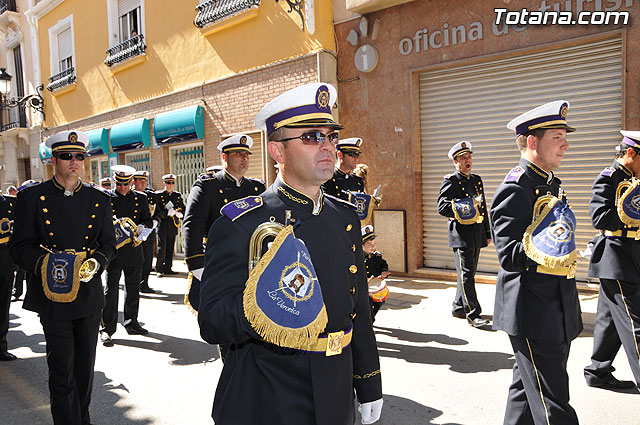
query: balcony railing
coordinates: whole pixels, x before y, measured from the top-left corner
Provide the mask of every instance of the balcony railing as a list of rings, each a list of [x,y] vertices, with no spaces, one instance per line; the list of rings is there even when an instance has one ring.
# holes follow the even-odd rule
[[[72,84],[76,82],[76,76],[74,67],[70,67],[48,78],[49,82],[46,89],[52,92],[65,86]]]
[[[107,57],[104,62],[109,67],[110,67],[116,64],[124,62],[131,58],[144,54],[146,50],[146,45],[144,42],[144,34],[139,34],[107,50]]]
[[[26,105],[21,105],[11,106],[3,105],[1,110],[0,123],[0,132],[15,128],[27,128]]]
[[[0,0],[0,15],[5,12],[7,11],[11,11],[16,12],[16,4],[15,0]]]
[[[211,24],[219,22],[252,8],[259,6],[261,0],[210,0],[196,6],[196,10],[198,11],[196,18],[194,20],[194,25],[199,28],[203,28]]]

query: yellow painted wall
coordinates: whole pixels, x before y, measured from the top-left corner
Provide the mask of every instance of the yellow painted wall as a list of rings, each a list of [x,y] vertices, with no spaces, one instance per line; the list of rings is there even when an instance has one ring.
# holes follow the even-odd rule
[[[53,127],[182,89],[197,86],[204,82],[214,80],[271,63],[322,49],[335,50],[330,0],[315,0],[316,30],[314,35],[302,31],[299,14],[287,12],[289,8],[285,0],[262,0],[256,17],[205,37],[193,23],[196,13],[197,0],[144,0],[144,34],[147,47],[145,61],[114,74],[104,63],[108,42],[107,4],[105,0],[67,0],[39,20],[39,36],[43,84],[51,74],[48,29],[72,13],[73,19],[77,84],[75,90],[55,96],[45,90],[46,119],[45,126]]]

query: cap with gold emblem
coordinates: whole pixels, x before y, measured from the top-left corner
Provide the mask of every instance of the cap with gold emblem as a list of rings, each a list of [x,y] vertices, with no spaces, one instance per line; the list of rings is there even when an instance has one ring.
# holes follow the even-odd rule
[[[251,155],[250,149],[253,144],[253,140],[250,136],[243,134],[236,134],[226,139],[218,144],[217,149],[223,153],[234,152],[249,152]]]
[[[352,137],[354,138],[350,138],[340,139],[336,147],[338,150],[348,152],[360,152],[360,147],[362,143],[362,138]]]
[[[133,178],[136,179],[148,180],[149,174],[149,172],[145,170],[138,170],[140,171],[135,171],[133,174]]]
[[[134,168],[126,165],[115,165],[111,167],[111,168],[116,183],[124,184],[128,184],[131,182],[133,175],[136,171]]]
[[[111,179],[108,177],[104,177],[99,180],[100,185],[104,187],[111,187]]]
[[[362,235],[362,239],[363,243],[373,239],[378,235],[374,234],[374,230],[372,225],[367,225],[363,227],[361,231]]]
[[[623,138],[622,143],[635,148],[640,148],[640,131],[636,131],[620,130],[620,132],[623,136]]]
[[[568,101],[564,100],[559,100],[547,103],[530,110],[520,115],[512,120],[507,124],[507,128],[516,132],[517,135],[524,134],[536,129],[555,129],[560,128],[564,129],[568,132],[574,132],[576,129],[568,125],[566,118],[570,105]]]
[[[331,110],[337,99],[337,90],[331,84],[320,83],[309,83],[289,90],[267,103],[258,113],[254,121],[255,126],[266,131],[267,136],[280,127],[327,127],[335,129],[343,129],[342,125],[334,121]]]
[[[50,137],[45,142],[45,146],[51,149],[52,153],[61,152],[86,152],[86,148],[89,144],[88,136],[85,133],[77,131],[63,131],[57,133]]]
[[[472,149],[472,145],[470,142],[466,141],[461,141],[452,146],[448,153],[448,156],[450,159],[454,159],[458,156],[468,152],[473,153],[471,149]]]
[[[162,179],[164,183],[173,184],[175,184],[176,179],[176,175],[174,174],[166,174],[162,176]]]

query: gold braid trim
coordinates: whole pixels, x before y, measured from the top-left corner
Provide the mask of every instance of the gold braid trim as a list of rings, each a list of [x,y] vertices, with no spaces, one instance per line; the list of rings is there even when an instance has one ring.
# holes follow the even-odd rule
[[[279,185],[278,190],[282,193],[287,197],[295,202],[303,204],[305,204],[305,205],[309,203],[308,201],[294,196],[289,193],[281,186],[280,187]]]
[[[44,294],[51,301],[63,303],[69,303],[75,301],[80,287],[80,278],[79,271],[83,261],[87,256],[87,252],[80,252],[74,257],[73,272],[73,281],[71,291],[65,294],[60,294],[51,292],[47,284],[49,277],[47,274],[47,269],[50,253],[46,254],[41,265],[41,278]]]
[[[287,328],[275,323],[259,308],[256,296],[257,284],[260,277],[275,256],[276,252],[288,236],[293,233],[293,228],[290,224],[280,231],[267,251],[260,259],[257,265],[250,273],[243,294],[243,308],[245,316],[252,327],[265,341],[279,346],[301,350],[310,351],[319,334],[324,330],[328,322],[328,316],[324,305],[315,320],[306,326],[298,328]]]
[[[197,315],[198,311],[193,308],[189,300],[189,295],[191,287],[193,280],[193,273],[189,270],[188,277],[188,282],[187,290],[184,296],[184,304],[186,305],[193,315]]]
[[[201,256],[204,256],[204,254],[200,253],[202,254],[197,254],[187,257],[184,258],[184,262],[186,262],[186,260],[194,258]]]
[[[468,219],[462,219],[459,214],[456,208],[455,200],[451,199],[451,204],[453,211],[455,220],[461,224],[468,225],[473,224],[480,223],[479,219],[480,217],[479,204],[476,200],[472,198],[472,203],[474,207],[475,211],[474,216]]]
[[[377,370],[366,374],[362,376],[355,374],[353,376],[354,379],[365,379],[370,378],[377,375],[381,373],[380,369]]]
[[[560,257],[554,257],[542,252],[535,247],[531,240],[533,233],[536,229],[559,200],[558,198],[553,197],[544,207],[541,212],[527,228],[523,236],[522,242],[526,255],[537,263],[544,266],[554,269],[560,267],[564,267],[572,265],[577,259],[577,250],[575,250],[570,253]]]
[[[625,225],[633,227],[640,227],[640,219],[634,219],[630,217],[624,212],[623,205],[624,201],[627,197],[640,183],[640,179],[634,179],[633,183],[629,185],[625,192],[617,199],[617,203],[616,207],[618,215],[620,219]],[[617,190],[620,190],[620,184],[619,186]]]

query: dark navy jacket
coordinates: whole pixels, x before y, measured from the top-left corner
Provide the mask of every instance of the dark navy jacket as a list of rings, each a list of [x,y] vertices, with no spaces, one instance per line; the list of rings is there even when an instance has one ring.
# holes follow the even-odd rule
[[[446,175],[440,189],[440,192],[437,203],[439,215],[450,218],[448,225],[448,245],[453,248],[474,249],[479,249],[488,245],[488,240],[491,236],[482,180],[480,176],[474,174],[466,175],[458,171],[454,173]],[[478,212],[484,217],[483,223],[467,224],[469,225],[462,224],[455,220],[451,201],[477,196],[482,195],[481,211]]]
[[[354,174],[347,174],[338,168],[336,168],[333,177],[322,185],[325,192],[330,195],[348,201],[348,196],[344,191],[359,192],[365,192],[364,179]]]
[[[580,308],[575,280],[560,276],[538,273],[536,263],[525,254],[522,241],[526,229],[532,222],[534,204],[539,197],[550,193],[555,196],[560,196],[560,180],[523,158],[518,166],[510,172],[498,188],[493,198],[490,211],[492,234],[501,268],[497,278],[493,328],[504,331],[513,336],[569,342],[577,337],[583,329]],[[515,177],[523,171],[519,178]]]

